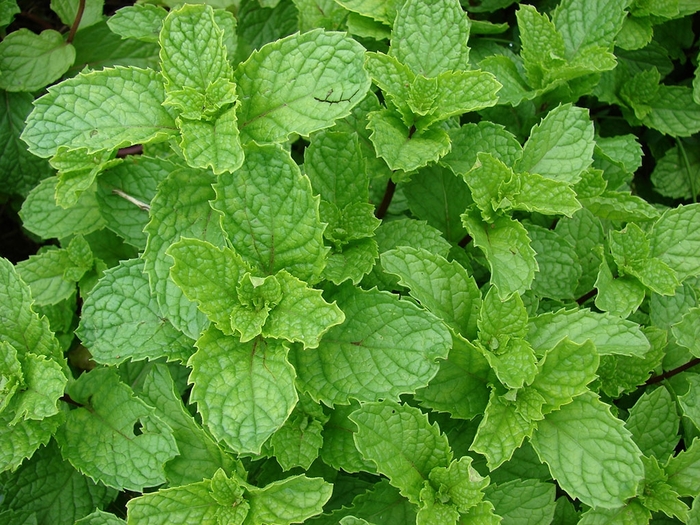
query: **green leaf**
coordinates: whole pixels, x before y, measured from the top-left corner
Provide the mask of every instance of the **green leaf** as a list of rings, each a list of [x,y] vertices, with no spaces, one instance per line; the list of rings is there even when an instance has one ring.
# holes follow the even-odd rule
[[[65,25],[70,26],[75,22],[80,3],[79,0],[51,0],[50,5],[51,9],[56,13]],[[78,28],[83,29],[99,22],[104,18],[103,14],[104,8],[104,0],[86,0]]]
[[[177,122],[182,132],[182,138],[179,145],[182,149],[184,156],[190,166],[204,169],[211,168],[215,174],[236,171],[244,161],[244,153],[240,143],[236,112],[235,108],[230,108],[211,121],[199,120],[189,120],[185,118],[178,118]]]
[[[45,357],[29,353],[24,356],[21,361],[22,367],[22,383],[13,396],[7,412],[14,412],[14,417],[9,425],[13,426],[23,419],[41,420],[59,413],[58,400],[63,394],[68,380],[60,364],[54,360]],[[8,344],[3,341],[3,346]]]
[[[698,392],[700,392],[700,378],[693,375],[687,378],[689,385],[688,391],[684,395],[677,397],[684,416],[690,419],[696,427],[700,424],[700,406],[698,403]]]
[[[501,126],[488,121],[483,121],[476,124],[471,122],[456,129],[448,130],[452,144],[452,150],[441,159],[441,163],[447,166],[457,175],[462,175],[468,172],[477,160],[478,153],[483,152],[488,153],[508,166],[513,166],[520,158],[522,154],[522,148],[516,137]]]
[[[668,476],[668,483],[680,496],[697,497],[700,485],[700,440],[696,438],[692,441],[691,445],[677,455],[669,459],[664,468],[665,471]]]
[[[253,54],[237,68],[235,77],[240,98],[239,126],[246,139],[261,142],[284,142],[293,132],[305,136],[314,131],[332,126],[335,120],[347,116],[352,108],[363,99],[370,86],[370,80],[363,67],[364,59],[364,48],[344,34],[325,32],[319,29],[302,34],[295,34],[264,46]],[[304,82],[297,83],[296,78],[303,78]],[[313,76],[303,73],[313,71]]]
[[[582,272],[575,249],[569,242],[555,231],[532,225],[528,227],[528,234],[531,239],[531,245],[536,254],[536,260],[539,269],[531,286],[531,290],[539,296],[562,300],[576,298],[576,291]]]
[[[605,258],[601,256],[601,260],[598,275],[595,286],[598,291],[595,298],[595,306],[601,310],[625,319],[640,306],[645,296],[645,286],[635,278],[630,276],[620,276],[615,278],[612,273]],[[602,255],[602,250],[598,251]]]
[[[407,65],[415,74],[427,77],[436,77],[443,72],[469,69],[469,49],[466,44],[469,37],[469,21],[457,0],[445,0],[430,4],[421,0],[409,0],[399,10],[395,21],[390,19],[393,24],[390,53],[402,63]]]
[[[396,249],[384,252],[381,257],[382,267],[388,272],[398,276],[400,284],[409,288],[412,297],[418,300],[422,306],[444,321],[448,326],[468,339],[473,339],[476,335],[476,320],[481,303],[481,297],[475,281],[457,261],[449,261],[438,255],[434,255],[426,250],[402,246]]]
[[[65,271],[75,267],[71,260],[67,249],[49,249],[18,263],[16,269],[21,278],[31,287],[33,300],[39,305],[47,305],[56,304],[70,297],[76,290],[76,281],[64,278]]]
[[[7,35],[0,45],[0,69],[3,73],[0,77],[0,88],[10,91],[36,91],[57,80],[68,70],[75,60],[75,48],[71,44],[64,41],[63,35],[54,30],[48,29],[38,35],[25,28],[21,28]]]
[[[489,478],[480,476],[472,466],[472,457],[464,456],[458,460],[452,461],[448,467],[436,467],[432,469],[429,475],[430,480],[440,496],[449,498],[450,502],[462,513],[466,513],[484,498],[483,490],[489,485]]]
[[[651,255],[658,258],[675,271],[680,282],[691,276],[700,275],[700,229],[696,228],[697,221],[700,216],[700,204],[692,204],[667,210],[654,225],[652,231],[648,236],[650,244]]]
[[[656,191],[664,196],[676,199],[693,199],[693,191],[696,197],[700,191],[700,155],[694,147],[686,147],[681,141],[677,146],[670,149],[658,160],[650,178]]]
[[[374,239],[369,238],[365,238],[358,241],[353,241],[342,248],[342,252],[330,252],[326,261],[326,266],[323,271],[322,277],[338,285],[349,279],[356,285],[371,271],[379,254],[377,243]]]
[[[111,502],[116,495],[115,491],[93,481],[80,474],[62,457],[54,441],[47,446],[42,448],[16,472],[4,481],[5,507],[19,512],[26,511],[34,512],[40,522],[61,525],[73,525],[76,519],[81,518],[98,506],[104,506]]]
[[[644,221],[659,218],[659,211],[654,207],[636,195],[632,195],[628,192],[605,191],[603,194],[592,197],[581,197],[579,200],[581,204],[599,218],[608,220],[629,222],[634,221]]]
[[[205,425],[217,440],[223,440],[235,451],[259,454],[263,443],[286,421],[297,401],[298,397],[294,386],[295,372],[287,360],[287,348],[283,343],[273,340],[254,340],[243,344],[211,327],[196,342],[198,350],[191,358],[189,364],[193,370],[189,380],[194,384],[191,399],[197,403]]]
[[[462,215],[462,222],[473,239],[475,245],[481,249],[486,257],[491,271],[491,282],[498,290],[500,298],[504,298],[513,293],[522,293],[530,287],[538,268],[534,251],[530,245],[530,240],[524,227],[518,222],[508,217],[502,216],[496,217],[492,223],[484,223],[474,208]]]
[[[228,247],[219,248],[208,242],[196,239],[184,238],[168,247],[167,252],[175,261],[170,271],[170,276],[188,299],[196,303],[199,309],[223,332],[228,335],[234,334],[231,324],[231,315],[234,308],[240,305],[236,288],[239,281],[248,268],[239,256]]]
[[[179,453],[170,427],[155,415],[153,408],[134,396],[130,388],[121,381],[113,369],[101,368],[82,375],[66,389],[71,398],[82,406],[68,413],[65,424],[56,435],[62,454],[80,471],[94,479],[114,488],[142,491],[144,487],[154,486],[165,482],[164,464]]]
[[[601,254],[595,248],[605,242],[602,222],[587,209],[583,208],[575,213],[571,218],[560,218],[553,230],[566,240],[573,246],[577,256],[576,258],[582,270],[578,285],[574,296],[579,297],[590,290],[594,285],[602,258]]]
[[[359,404],[355,402],[348,405],[337,405],[333,410],[328,420],[325,424],[322,435],[323,439],[323,447],[320,452],[322,460],[327,464],[337,469],[342,469],[347,472],[376,472],[376,468],[373,462],[364,459],[356,447],[353,436],[358,427],[348,418],[351,413],[358,409]]]
[[[118,364],[129,358],[133,360],[152,359],[164,357],[170,360],[186,360],[192,353],[192,340],[174,327],[162,314],[154,296],[151,295],[147,277],[143,272],[144,264],[141,259],[133,259],[121,263],[116,267],[107,271],[88,297],[83,306],[81,321],[77,331],[78,336],[91,353],[96,361],[108,364]]]
[[[587,309],[563,310],[545,313],[531,319],[527,338],[535,349],[539,352],[543,352],[553,347],[566,337],[578,344],[583,344],[587,339],[593,342],[599,355],[617,354],[618,355],[643,357],[650,348],[649,342],[642,332],[638,324],[604,313],[596,313]]]
[[[345,323],[330,329],[315,351],[293,348],[289,358],[298,373],[297,382],[301,389],[327,404],[346,403],[352,398],[364,401],[374,401],[381,398],[394,400],[399,394],[411,392],[426,385],[438,371],[437,358],[446,358],[451,342],[449,332],[433,315],[388,293],[375,290],[365,291],[344,286],[334,298],[345,315]]]
[[[556,410],[569,403],[576,397],[586,392],[586,386],[595,379],[599,363],[599,356],[593,343],[589,340],[582,344],[577,344],[565,338],[554,347],[547,351],[538,364],[538,372],[530,387],[539,392],[546,401],[542,411],[546,413]]]
[[[641,119],[644,124],[665,134],[678,137],[684,137],[692,135],[700,131],[700,106],[694,101],[692,88],[685,86],[672,86],[660,85],[655,97],[649,102],[650,110],[646,116]]]
[[[285,472],[297,466],[307,471],[318,455],[324,442],[323,434],[323,424],[327,418],[319,405],[313,405],[317,413],[312,415],[305,410],[303,397],[286,422],[270,439],[270,444],[274,452],[277,461]],[[309,400],[308,405],[314,402]]]
[[[449,137],[445,131],[439,127],[431,128],[419,133],[414,133],[406,126],[397,113],[389,109],[383,109],[369,114],[368,129],[372,130],[371,140],[379,157],[383,158],[392,170],[402,170],[408,172],[427,165],[431,161],[436,161],[450,150]]]
[[[138,4],[140,5],[127,6],[123,7],[117,11],[108,19],[107,23],[111,31],[117,34],[123,38],[130,38],[139,40],[145,42],[154,43],[158,42],[161,29],[168,12],[162,7],[149,4]]]
[[[605,508],[614,508],[623,505],[625,500],[637,494],[637,487],[644,474],[641,459],[641,453],[620,420],[611,415],[608,405],[604,404],[592,392],[578,396],[559,410],[550,413],[538,425],[531,442],[541,460],[547,463],[553,476],[564,490],[572,496],[591,506]]]
[[[576,56],[590,46],[599,46],[605,48],[611,48],[627,14],[625,10],[629,3],[624,0],[617,0],[613,2],[598,0],[594,2],[583,2],[576,0],[566,0],[557,6],[552,15],[552,20],[558,31],[562,34],[568,56]]]
[[[2,413],[17,390],[24,382],[21,365],[17,358],[17,352],[13,346],[5,340],[0,343],[2,360],[0,363],[0,413]]]
[[[22,420],[11,426],[13,411],[9,409],[0,414],[0,471],[16,470],[25,459],[31,457],[40,446],[47,444],[58,428],[63,424],[65,417],[63,412],[51,417],[40,420]]]
[[[489,486],[486,490],[488,500],[493,504],[496,513],[503,518],[503,522],[508,523],[512,522],[532,525],[546,523],[551,523],[555,510],[555,498],[556,488],[554,484],[532,479],[514,480],[502,484]]]
[[[643,454],[647,457],[655,457],[662,461],[667,460],[672,455],[679,440],[678,432],[680,424],[680,417],[676,408],[676,404],[668,390],[664,386],[651,391],[645,391],[630,410],[630,414],[625,424]]]
[[[44,239],[67,237],[74,234],[86,234],[103,228],[106,222],[100,213],[100,208],[93,189],[88,190],[81,194],[76,204],[69,209],[65,209],[57,205],[55,199],[55,191],[58,181],[58,177],[50,177],[37,185],[29,194],[23,204],[20,213],[25,228]]]
[[[357,447],[365,458],[376,463],[378,471],[388,477],[391,484],[399,489],[402,495],[408,498],[413,504],[418,504],[421,490],[430,473],[434,468],[448,466],[452,458],[452,452],[446,437],[435,423],[430,424],[426,415],[415,408],[386,401],[382,403],[367,403],[350,415],[350,419],[357,424],[358,429],[354,436]]]
[[[533,127],[529,138],[523,148],[522,157],[516,166],[516,171],[535,173],[556,180],[571,183],[575,183],[580,179],[581,173],[593,163],[593,150],[595,145],[593,124],[589,117],[586,109],[566,104],[553,109],[538,125]]]
[[[53,156],[61,145],[71,149],[83,147],[88,153],[116,149],[134,144],[166,140],[175,134],[175,123],[172,117],[161,105],[165,98],[162,82],[157,72],[136,68],[117,67],[94,72],[82,73],[50,88],[47,94],[35,101],[35,108],[29,116],[21,138],[28,143],[30,152],[41,157]]]
[[[318,208],[319,198],[313,196],[308,178],[302,176],[298,167],[289,154],[276,145],[260,146],[251,143],[246,145],[244,165],[233,174],[225,173],[220,176],[215,187],[217,198],[211,205],[221,213],[221,224],[235,250],[245,261],[265,274],[272,274],[283,268],[302,280],[316,281],[323,268],[327,249],[323,245],[322,229]]]
[[[81,194],[91,186],[99,173],[105,169],[118,164],[122,160],[113,158],[115,153],[107,150],[101,151],[94,154],[88,154],[86,148],[70,149],[61,146],[49,162],[52,167],[58,170],[57,175],[59,179],[56,189],[56,203],[63,208],[67,208],[75,204]]]
[[[521,54],[530,85],[536,88],[544,88],[551,82],[550,71],[555,71],[563,65],[566,59],[566,46],[562,36],[548,17],[537,12],[536,8],[529,5],[521,4],[516,14],[522,47]]]
[[[220,468],[233,473],[238,467],[237,462],[220,447],[195,421],[182,402],[167,367],[158,363],[150,369],[138,396],[155,408],[157,414],[172,430],[179,454],[165,464],[165,474],[169,483],[174,486],[197,482],[210,477]]]
[[[0,4],[0,25],[3,29],[13,21],[15,15],[21,12],[21,8],[17,5],[16,0],[4,0]]]
[[[673,490],[667,482],[667,477],[663,469],[659,466],[658,461],[655,457],[647,458],[643,458],[645,469],[644,491],[639,495],[640,501],[650,510],[654,512],[662,512],[670,518],[677,518],[683,522],[688,523],[688,513],[689,509],[685,503],[680,500],[678,493]]]
[[[406,65],[400,62],[396,57],[382,53],[368,52],[365,58],[365,66],[373,81],[382,91],[399,113],[404,124],[409,127],[414,123],[415,117],[414,112],[418,114],[425,114],[429,112],[420,113],[419,109],[414,105],[421,102],[421,98],[426,99],[421,103],[430,105],[434,101],[436,94],[433,89],[432,97],[426,92],[424,97],[418,97],[415,73]],[[424,84],[427,79],[423,78]],[[433,83],[437,82],[433,78]]]
[[[396,17],[397,9],[403,4],[398,0],[383,1],[377,0],[340,0],[338,3],[347,9],[378,21],[383,22],[388,25],[392,25]]]
[[[651,512],[636,499],[632,499],[626,505],[612,509],[607,509],[598,507],[590,509],[581,516],[580,525],[605,525],[618,524],[622,525],[633,524],[648,524],[651,518]]]
[[[248,497],[250,504],[250,511],[249,518],[251,523],[273,523],[283,525],[304,522],[308,518],[322,512],[323,506],[331,496],[333,486],[320,478],[308,478],[304,476],[294,476],[270,484],[262,488],[250,487]]]
[[[125,525],[125,521],[108,512],[104,512],[98,509],[85,517],[75,521],[75,525]]]
[[[160,184],[157,192],[151,203],[150,220],[145,229],[149,239],[142,257],[145,261],[144,270],[148,276],[150,286],[164,315],[178,328],[195,340],[208,323],[206,316],[197,310],[196,304],[187,299],[181,290],[169,277],[172,259],[165,254],[170,245],[183,237],[197,238],[217,246],[223,246],[225,237],[219,223],[217,213],[210,207],[210,202],[216,196],[211,184],[216,180],[210,172],[186,168],[173,170]]]

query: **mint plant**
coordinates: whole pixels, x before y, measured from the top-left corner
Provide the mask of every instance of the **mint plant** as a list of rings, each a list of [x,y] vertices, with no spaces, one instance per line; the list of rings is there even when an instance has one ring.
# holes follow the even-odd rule
[[[137,3],[106,14],[102,0],[51,1],[54,24],[35,34],[15,0],[0,0],[0,88],[3,94],[1,197],[28,235],[43,246],[28,258],[0,260],[0,522],[9,524],[148,525],[177,523],[228,524],[621,524],[700,523],[700,304],[700,215],[697,141],[700,130],[700,89],[693,15],[700,7],[691,1],[561,0],[532,5],[503,0],[460,3],[456,0],[228,0],[190,4],[170,0]]]

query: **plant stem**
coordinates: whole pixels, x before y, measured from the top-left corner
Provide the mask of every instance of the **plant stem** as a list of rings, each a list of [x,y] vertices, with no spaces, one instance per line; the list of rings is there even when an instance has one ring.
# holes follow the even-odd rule
[[[70,32],[67,38],[66,43],[68,44],[72,43],[81,21],[85,8],[86,0],[79,0],[79,4],[75,19],[71,27]]]
[[[458,246],[462,248],[464,248],[470,243],[472,239],[470,235],[468,234],[458,242]]]
[[[693,174],[691,172],[691,168],[687,153],[680,138],[676,138],[676,142],[684,162],[685,167],[687,174],[693,203],[697,203],[697,190],[695,187]]]
[[[135,145],[119,149],[117,153],[117,158],[123,158],[130,155],[139,155],[143,153],[143,147],[140,143]]]
[[[645,382],[645,386],[655,384],[674,376],[695,366],[700,364],[700,358],[695,358],[687,363],[676,368],[665,372],[664,373],[650,378]]]
[[[396,187],[396,183],[390,178],[387,183],[384,195],[381,202],[376,210],[375,215],[378,219],[383,219],[386,214],[389,207],[391,203]]]
[[[595,288],[594,288],[576,300],[577,304],[581,305],[587,301],[587,300],[596,295],[597,291]]]
[[[112,193],[119,196],[138,207],[142,210],[147,212],[150,211],[150,205],[143,202],[129,195],[118,188],[113,188]]]

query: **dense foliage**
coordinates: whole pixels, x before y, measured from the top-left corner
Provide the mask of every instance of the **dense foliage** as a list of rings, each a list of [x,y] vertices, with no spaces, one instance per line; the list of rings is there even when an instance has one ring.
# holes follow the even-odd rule
[[[692,14],[700,9],[698,0],[567,0],[517,4],[509,0],[219,0],[197,5],[171,0],[144,2],[105,15],[103,0],[52,0],[53,20],[22,11],[15,0],[0,0],[0,86],[2,93],[0,196],[41,250],[15,263],[0,257],[0,523],[14,525],[292,524],[700,524],[700,204],[700,76]],[[48,25],[38,34],[21,24],[36,18]]]

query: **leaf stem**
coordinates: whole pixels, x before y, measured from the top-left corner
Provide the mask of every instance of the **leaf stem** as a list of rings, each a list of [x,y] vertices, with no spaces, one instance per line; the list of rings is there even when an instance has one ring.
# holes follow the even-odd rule
[[[130,155],[138,155],[143,154],[143,147],[140,143],[135,145],[119,149],[117,153],[117,158],[123,158]]]
[[[65,394],[59,398],[60,400],[77,407],[83,407],[84,405],[72,399],[68,394]]]
[[[113,188],[112,193],[119,196],[138,207],[142,210],[147,212],[150,211],[150,205],[143,202],[129,195],[118,188]]]
[[[581,305],[583,304],[589,299],[596,295],[597,291],[595,288],[594,288],[576,300],[577,304]]]
[[[74,38],[80,24],[85,8],[86,0],[79,0],[78,10],[77,10],[75,18],[66,41],[67,44],[71,44]]]
[[[687,174],[693,203],[697,203],[697,190],[694,183],[694,178],[691,172],[691,168],[687,153],[682,142],[680,138],[677,137],[676,140],[677,145],[681,153]]]
[[[383,219],[386,214],[389,207],[391,203],[396,187],[396,183],[390,178],[387,183],[384,195],[381,202],[376,210],[375,215],[378,219]]]
[[[467,234],[458,242],[458,246],[462,248],[464,248],[470,243],[472,239],[470,235],[468,234]]]
[[[695,358],[687,363],[676,368],[665,372],[659,375],[653,376],[645,382],[645,386],[655,384],[674,376],[695,366],[700,364],[700,358]]]

